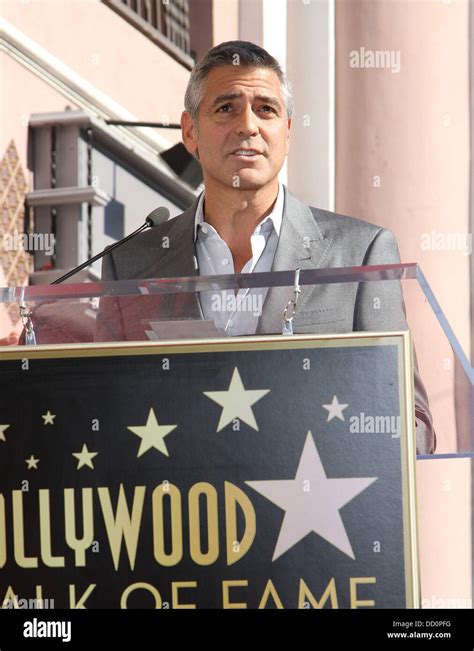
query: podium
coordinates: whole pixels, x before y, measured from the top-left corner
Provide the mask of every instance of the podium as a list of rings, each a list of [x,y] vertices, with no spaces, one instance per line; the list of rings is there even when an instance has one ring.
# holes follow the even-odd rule
[[[266,274],[166,279],[3,289],[2,300],[24,302],[23,313],[29,313],[37,344],[1,349],[0,506],[0,599],[5,607],[25,607],[42,603],[55,608],[161,608],[165,609],[240,608],[413,608],[421,605],[415,479],[416,446],[412,341],[410,331],[298,333],[298,301],[294,292],[295,271]],[[258,333],[259,314],[247,321],[256,332],[248,336],[224,337],[217,321],[203,319],[200,298],[207,291],[221,296],[221,305],[237,306],[225,297],[242,296],[250,286],[286,289],[289,306],[282,302],[282,329],[294,335]],[[298,279],[301,286],[347,282],[399,282],[414,272],[410,264],[337,270],[304,270]]]

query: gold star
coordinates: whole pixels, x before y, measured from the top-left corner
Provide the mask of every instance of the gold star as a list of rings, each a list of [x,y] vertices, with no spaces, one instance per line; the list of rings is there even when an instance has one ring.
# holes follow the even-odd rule
[[[152,407],[149,412],[147,422],[145,426],[131,426],[126,428],[137,435],[142,439],[138,453],[137,458],[152,448],[154,448],[169,457],[169,454],[164,439],[167,435],[177,427],[177,425],[159,425]]]
[[[6,439],[4,433],[6,429],[10,427],[10,425],[8,424],[3,424],[5,425],[0,425],[0,441],[2,441],[6,442]]]
[[[37,463],[38,464],[39,463],[39,459],[35,459],[33,455],[31,455],[30,458],[25,460],[28,466],[28,470],[31,469],[38,469]]]
[[[77,470],[84,466],[87,466],[94,469],[94,464],[93,466],[92,459],[99,453],[93,452],[89,452],[86,444],[84,444],[80,453],[72,453],[72,455],[78,459],[78,463]]]
[[[54,424],[54,420],[56,416],[57,415],[52,414],[48,409],[48,412],[45,414],[41,416],[44,420],[44,425],[49,425],[49,424],[53,425]]]
[[[221,430],[235,419],[238,418],[257,431],[259,430],[252,408],[254,404],[271,391],[269,390],[245,390],[244,386],[237,367],[235,367],[229,387],[227,391],[209,391],[203,392],[206,396],[218,404],[223,407],[217,429],[217,433]]]

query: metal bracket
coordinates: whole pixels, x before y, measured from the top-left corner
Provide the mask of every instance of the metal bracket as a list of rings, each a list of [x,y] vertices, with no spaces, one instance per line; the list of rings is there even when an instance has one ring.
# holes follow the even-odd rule
[[[295,270],[294,285],[294,293],[293,297],[288,302],[285,308],[283,317],[282,334],[285,335],[293,335],[293,326],[292,322],[297,311],[298,300],[301,292],[301,288],[299,282],[300,270],[299,268]]]

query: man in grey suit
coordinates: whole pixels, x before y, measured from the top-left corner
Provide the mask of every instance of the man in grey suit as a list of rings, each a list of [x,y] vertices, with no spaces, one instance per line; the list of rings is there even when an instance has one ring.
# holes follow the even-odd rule
[[[208,52],[192,72],[185,95],[185,110],[181,121],[183,141],[188,151],[199,159],[203,169],[205,192],[181,215],[137,236],[105,257],[103,263],[103,280],[205,275],[386,264],[400,262],[396,241],[391,232],[366,222],[305,205],[279,183],[278,176],[289,149],[292,108],[291,94],[287,80],[277,61],[263,49],[249,42],[233,41],[217,46]],[[398,281],[305,286],[302,291],[293,323],[294,333],[342,333],[356,331],[407,330],[402,292]],[[283,309],[292,292],[291,288],[240,290],[229,310],[225,299],[216,310],[215,294],[202,293],[201,297],[177,295],[159,299],[161,312],[188,317],[213,319],[220,330],[228,335],[281,333]],[[101,319],[103,326],[107,322],[108,334],[102,333],[99,338],[135,339],[145,337],[143,323],[156,312],[156,297],[145,297],[140,304],[140,323],[132,301],[110,299],[109,306],[121,320]],[[415,374],[415,407],[418,453],[434,451],[435,440],[426,392],[416,369]],[[264,310],[251,312],[238,309],[238,301],[245,299]]]

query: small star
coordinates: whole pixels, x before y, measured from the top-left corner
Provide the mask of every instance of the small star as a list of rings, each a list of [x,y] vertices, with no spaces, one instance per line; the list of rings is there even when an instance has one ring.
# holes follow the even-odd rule
[[[156,418],[153,408],[150,408],[146,425],[142,426],[133,426],[127,427],[127,429],[138,436],[142,439],[139,450],[137,454],[137,458],[139,457],[149,450],[153,448],[169,457],[169,455],[164,438],[172,431],[176,429],[177,425],[162,425],[160,426]]]
[[[54,425],[54,420],[56,416],[56,415],[53,414],[48,410],[49,411],[45,414],[41,416],[44,420],[44,425]]]
[[[3,424],[5,425],[0,425],[0,441],[2,441],[6,442],[5,433],[4,435],[5,430],[9,428],[11,426],[8,424]]]
[[[346,420],[345,419],[342,411],[348,407],[348,404],[343,404],[338,402],[337,396],[333,395],[332,403],[322,405],[328,412],[327,422],[331,421],[335,417],[342,421]]]
[[[30,458],[25,460],[28,466],[28,470],[31,469],[38,469],[37,463],[38,464],[39,463],[39,459],[35,459],[33,455],[31,455]]]
[[[87,466],[94,469],[93,465],[92,460],[98,453],[94,452],[89,452],[85,443],[82,448],[81,453],[72,453],[72,455],[78,459],[78,463],[77,470],[84,466]]]
[[[271,391],[269,390],[245,390],[244,386],[237,367],[235,367],[228,390],[224,391],[206,391],[204,394],[223,408],[217,428],[217,432],[221,431],[223,428],[237,418],[243,421],[258,432],[259,430],[252,408],[254,404]]]

